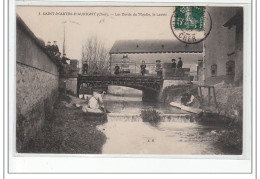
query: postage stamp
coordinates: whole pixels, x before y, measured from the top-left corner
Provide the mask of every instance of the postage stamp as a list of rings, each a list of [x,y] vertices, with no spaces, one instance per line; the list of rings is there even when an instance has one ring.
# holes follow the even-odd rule
[[[174,11],[171,20],[171,28],[173,33],[177,39],[185,43],[198,43],[205,39],[209,34],[211,29],[212,24],[211,21],[211,17],[209,13],[205,11],[205,7],[199,6],[177,6]]]

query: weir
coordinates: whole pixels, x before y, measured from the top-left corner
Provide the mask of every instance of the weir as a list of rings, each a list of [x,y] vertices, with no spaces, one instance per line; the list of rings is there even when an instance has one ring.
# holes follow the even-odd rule
[[[141,118],[140,114],[128,113],[129,114],[115,113],[109,113],[107,117],[108,122],[143,122],[142,117]],[[158,122],[174,122],[183,123],[187,123],[191,122],[190,119],[190,115],[188,114],[160,114],[160,121]]]

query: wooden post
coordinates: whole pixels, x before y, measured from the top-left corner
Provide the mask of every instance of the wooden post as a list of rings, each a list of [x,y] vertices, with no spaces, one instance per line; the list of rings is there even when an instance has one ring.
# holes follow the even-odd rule
[[[77,95],[79,98],[80,88],[81,83],[80,83],[78,79],[77,84]]]
[[[83,89],[84,85],[84,83],[82,83],[82,85],[80,86],[82,86],[81,90],[81,94],[83,94],[83,98],[85,101],[85,93]]]
[[[208,87],[208,104],[210,104],[210,88],[212,87]]]
[[[110,62],[109,67],[110,74],[112,74],[112,72],[111,69],[112,71],[111,66],[112,68],[111,63],[111,53],[109,53],[109,64]]]
[[[66,82],[66,81],[65,79],[64,84],[64,91],[66,97],[67,95]]]
[[[201,104],[203,101],[203,97],[202,93],[201,86],[199,86],[199,91],[201,99]]]
[[[217,101],[216,102],[216,97],[215,88],[213,86],[213,90],[214,100],[216,107],[217,108],[218,108]]]

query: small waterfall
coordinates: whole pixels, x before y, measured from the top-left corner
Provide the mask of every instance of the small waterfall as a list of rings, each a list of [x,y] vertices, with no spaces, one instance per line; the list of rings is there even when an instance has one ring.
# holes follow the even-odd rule
[[[107,118],[108,122],[112,122],[116,121],[121,122],[142,122],[142,118],[141,118],[140,114],[132,114],[126,113],[128,114],[116,113],[111,113],[109,114],[108,114]]]
[[[174,122],[185,123],[189,123],[190,121],[190,115],[188,114],[161,114],[160,117],[161,118],[160,121],[163,122]]]
[[[117,121],[120,122],[142,122],[142,118],[141,118],[140,114],[132,113],[123,113],[125,114],[119,113],[109,113],[107,117],[108,122],[113,122]],[[190,121],[190,115],[188,114],[160,114],[160,122],[172,122],[185,123],[189,123]]]

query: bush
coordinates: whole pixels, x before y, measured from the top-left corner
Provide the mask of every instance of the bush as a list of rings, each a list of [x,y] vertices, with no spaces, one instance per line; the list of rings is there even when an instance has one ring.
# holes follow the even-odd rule
[[[216,113],[209,113],[203,112],[199,114],[195,116],[194,116],[196,121],[203,125],[208,125],[215,126],[215,127],[219,126],[216,131],[217,131],[217,145],[223,149],[228,151],[233,153],[231,154],[241,154],[242,152],[242,120],[238,120],[235,118],[230,118],[223,115],[220,115]]]
[[[232,149],[232,151],[233,151],[238,154],[242,154],[242,149],[243,143],[242,136],[243,138],[242,127],[242,122],[238,121],[240,122],[232,122],[223,130],[218,134],[218,140],[224,147]]]
[[[197,94],[197,87],[192,85],[188,85],[189,84],[185,85],[175,86],[174,85],[166,87],[163,91],[161,97],[161,101],[165,103],[165,102],[169,102],[176,101],[179,97],[180,99],[183,94],[188,92],[188,91],[195,96],[197,96],[198,92]]]
[[[155,111],[157,110],[151,109],[145,109],[147,110],[142,110],[141,113],[141,115],[143,122],[148,122],[152,124],[153,125],[157,125],[160,121],[160,117],[159,112]]]

